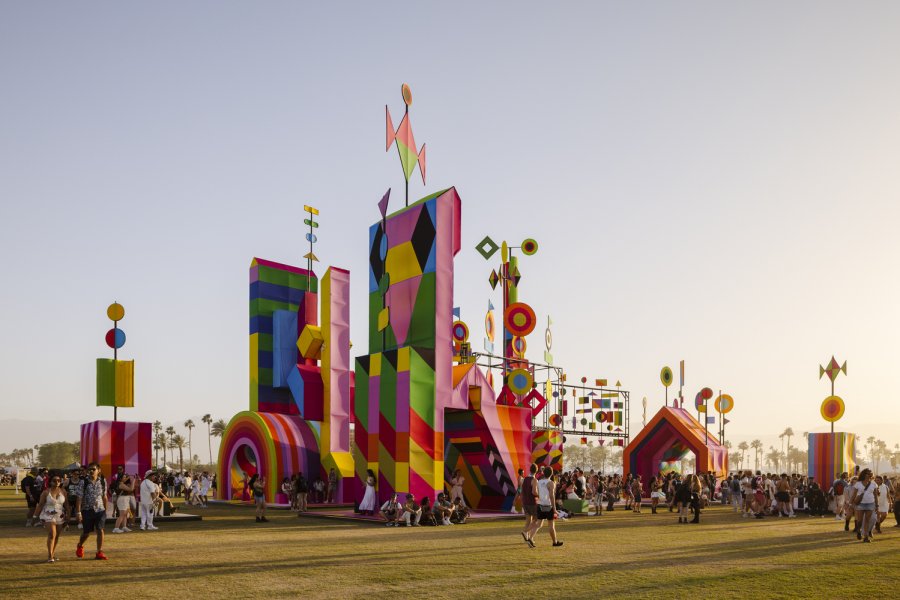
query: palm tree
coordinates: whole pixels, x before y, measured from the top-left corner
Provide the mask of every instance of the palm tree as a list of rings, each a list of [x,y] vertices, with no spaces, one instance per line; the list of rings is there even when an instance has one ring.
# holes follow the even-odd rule
[[[770,451],[766,456],[766,462],[770,468],[774,465],[774,470],[778,471],[778,467],[780,456],[779,451],[772,446],[770,446]]]
[[[163,466],[167,465],[168,461],[167,456],[168,443],[169,439],[165,433],[160,432],[157,437],[157,443],[163,451]]]
[[[179,471],[183,471],[183,451],[186,442],[183,436],[176,434],[170,438],[170,447],[174,449],[177,448],[179,452]]]
[[[874,445],[876,438],[873,436],[869,436],[866,440],[866,444],[865,446],[867,450],[867,456],[868,454],[870,465],[872,462],[872,457],[871,450]]]
[[[208,428],[209,459],[209,463],[211,466],[212,462],[211,443],[211,434],[210,427],[213,421],[210,414],[206,414],[200,419],[203,423],[207,424]]]
[[[162,426],[160,421],[156,420],[153,424],[154,439],[158,438],[162,430]],[[158,467],[159,462],[158,459],[158,448],[156,448],[156,452],[155,463]]]
[[[762,442],[758,439],[756,439],[751,442],[750,446],[754,449],[755,465],[755,469],[759,471],[759,460],[762,453]]]
[[[195,426],[195,423],[190,418],[184,422],[184,426],[188,429],[189,436],[188,438],[187,445],[189,452],[189,460],[192,455],[191,447],[192,435],[192,430]],[[194,466],[191,462],[191,468]]]
[[[216,437],[222,438],[227,428],[227,424],[224,419],[220,419],[215,421],[211,425],[211,436]]]
[[[787,446],[788,452],[790,451],[791,447],[791,439],[795,434],[792,428],[788,426],[783,433],[783,435],[787,437]]]
[[[743,441],[738,444],[738,448],[740,451],[740,468],[743,469],[743,462],[745,453],[750,447],[746,441]]]
[[[160,448],[160,445],[158,441],[158,437],[154,439],[153,448],[155,453],[155,457],[154,466],[156,469],[159,465],[158,458],[158,452]]]
[[[784,449],[784,440],[785,434],[783,433],[779,435],[780,440],[781,438],[782,444],[781,450],[783,453]]]

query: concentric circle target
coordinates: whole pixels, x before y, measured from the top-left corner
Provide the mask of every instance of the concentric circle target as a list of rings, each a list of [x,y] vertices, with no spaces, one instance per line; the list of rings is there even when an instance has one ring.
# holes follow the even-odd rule
[[[538,248],[538,243],[534,239],[528,238],[522,242],[521,247],[522,253],[529,256],[533,255],[537,252]]]
[[[528,370],[519,368],[510,371],[507,378],[507,385],[512,392],[517,395],[523,395],[529,393],[533,387],[533,378],[531,374]]]
[[[712,398],[713,394],[714,393],[712,389],[707,387],[703,387],[705,388],[702,388],[700,393],[702,397],[704,400],[708,400]]]
[[[550,328],[548,327],[545,331],[545,341],[546,349],[548,352],[551,350],[552,344],[552,336]]]
[[[405,104],[409,107],[412,103],[412,97],[410,87],[404,82],[401,87],[401,93]]]
[[[832,423],[838,421],[843,416],[845,409],[844,401],[838,396],[828,396],[823,402],[821,406],[821,416],[827,421]]]
[[[454,341],[458,343],[462,343],[467,341],[469,336],[469,331],[467,326],[464,322],[460,321],[455,321],[452,325],[452,337]]]
[[[536,323],[536,318],[534,310],[528,304],[517,302],[509,305],[506,309],[504,315],[504,323],[507,330],[515,336],[523,337],[528,335],[534,330]]]
[[[673,374],[671,368],[667,366],[664,366],[660,373],[660,378],[662,383],[665,387],[669,387],[673,381]]]
[[[549,423],[550,425],[555,427],[560,425],[562,421],[561,415],[557,414],[552,414],[549,418]]]

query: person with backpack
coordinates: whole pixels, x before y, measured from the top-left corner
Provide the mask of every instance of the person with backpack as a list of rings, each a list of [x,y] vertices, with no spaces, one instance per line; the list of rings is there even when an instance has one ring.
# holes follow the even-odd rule
[[[739,512],[742,508],[743,504],[741,477],[737,474],[731,477],[729,482],[731,494],[731,504],[735,513]]]
[[[104,529],[107,512],[107,486],[106,481],[102,474],[98,463],[93,462],[88,465],[88,476],[82,480],[82,486],[76,489],[76,511],[79,524],[83,526],[83,530],[76,548],[76,555],[79,559],[84,557],[84,543],[91,534],[95,532],[97,536],[96,541],[97,551],[95,555],[95,560],[108,560],[107,556],[102,552],[104,537]]]
[[[843,519],[845,498],[845,490],[849,484],[847,483],[848,472],[843,472],[838,479],[834,481],[830,493],[832,495],[834,502],[834,506],[835,520],[839,520]]]
[[[26,498],[28,512],[25,527],[31,527],[33,523],[33,515],[42,491],[42,490],[35,495],[36,479],[34,475],[38,472],[33,468],[22,480],[20,484],[21,491],[25,494]]]

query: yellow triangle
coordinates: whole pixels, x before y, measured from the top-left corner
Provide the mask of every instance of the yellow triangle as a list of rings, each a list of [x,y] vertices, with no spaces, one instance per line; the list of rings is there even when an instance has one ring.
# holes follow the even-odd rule
[[[303,256],[304,259],[311,259],[312,261],[319,262],[319,259],[311,252],[310,252]]]

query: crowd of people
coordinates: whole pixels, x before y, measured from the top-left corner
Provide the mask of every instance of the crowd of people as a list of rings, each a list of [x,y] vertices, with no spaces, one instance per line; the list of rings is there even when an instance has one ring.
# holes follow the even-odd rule
[[[111,533],[120,534],[131,532],[139,518],[141,531],[157,531],[153,518],[162,512],[165,503],[171,504],[160,482],[160,474],[152,470],[146,471],[141,479],[135,474],[126,473],[123,466],[119,466],[115,475],[108,482],[97,463],[92,463],[85,469],[76,469],[66,472],[35,468],[19,483],[28,507],[26,527],[44,527],[47,531],[47,562],[58,561],[56,550],[60,534],[74,521],[81,532],[76,548],[76,557],[84,558],[84,545],[89,537],[96,533],[96,560],[108,560],[103,551],[106,520],[111,517],[116,521]]]
[[[653,515],[664,507],[677,514],[679,523],[699,523],[702,510],[716,501],[747,518],[795,518],[800,511],[816,518],[831,515],[862,542],[868,543],[878,534],[891,511],[900,528],[900,479],[875,474],[869,469],[858,470],[852,477],[847,472],[826,486],[805,475],[738,471],[719,481],[714,473],[682,475],[676,472],[658,473],[645,484],[640,475],[608,475],[580,469],[564,472],[531,464],[528,475],[519,470],[516,495],[527,521],[521,535],[528,546],[535,547],[535,535],[546,525],[553,547],[561,546],[554,524],[569,517],[566,501],[579,501],[580,511],[599,516],[618,508],[639,513],[646,497]],[[210,490],[215,487],[215,477],[206,472],[196,474],[189,472],[161,474],[149,469],[141,478],[120,466],[108,482],[95,462],[85,468],[66,472],[33,469],[20,483],[28,506],[26,526],[43,526],[47,532],[47,562],[56,562],[59,534],[75,521],[81,533],[76,548],[77,557],[84,557],[84,545],[91,535],[96,534],[96,560],[107,560],[103,548],[106,517],[115,518],[114,534],[130,533],[138,521],[142,531],[157,531],[153,518],[163,512],[174,511],[169,497],[183,496],[186,504],[205,508]],[[388,527],[465,524],[471,515],[463,496],[464,477],[455,471],[445,492],[438,493],[433,503],[428,496],[418,502],[413,494],[395,495],[378,507],[375,474],[369,469],[363,498],[357,512],[370,515],[380,514]],[[311,485],[301,472],[283,480],[280,489],[298,515],[307,510],[309,503],[334,502],[339,479],[333,468],[326,479],[317,478]],[[244,486],[256,503],[256,522],[266,522],[265,478],[255,473]]]

